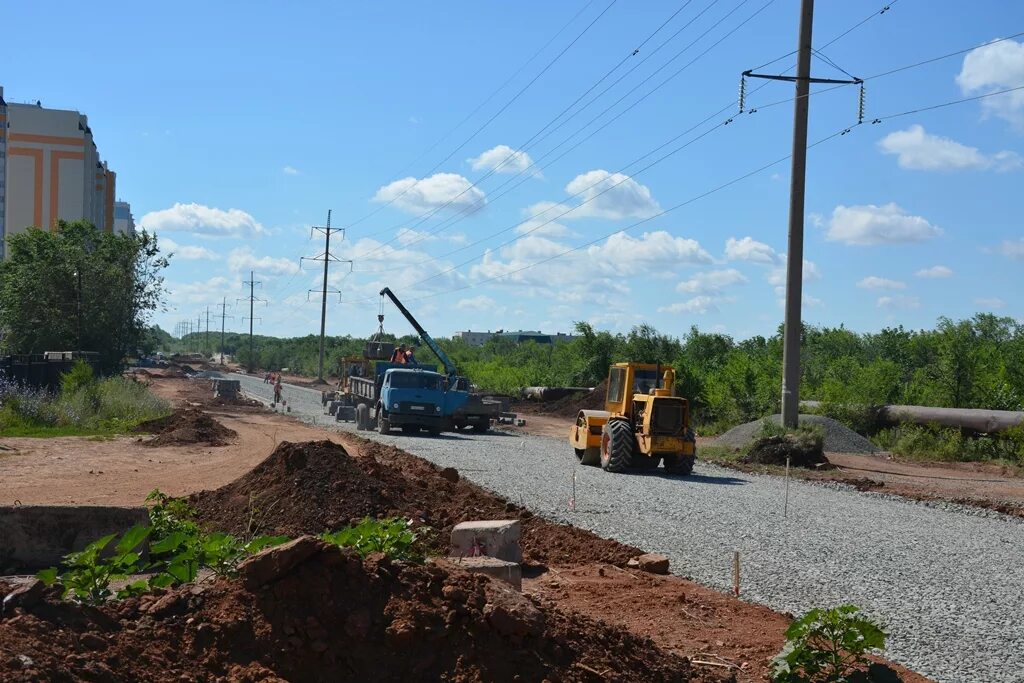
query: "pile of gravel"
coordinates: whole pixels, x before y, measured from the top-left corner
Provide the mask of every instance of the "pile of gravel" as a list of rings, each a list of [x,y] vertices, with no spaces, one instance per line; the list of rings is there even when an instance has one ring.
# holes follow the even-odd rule
[[[799,419],[800,424],[816,424],[821,426],[824,431],[824,451],[839,453],[872,454],[882,451],[869,440],[834,419],[818,415],[800,414]],[[716,438],[713,443],[734,448],[743,448],[760,435],[763,420],[757,420],[735,427]],[[776,424],[781,424],[781,415],[777,414],[770,417]]]

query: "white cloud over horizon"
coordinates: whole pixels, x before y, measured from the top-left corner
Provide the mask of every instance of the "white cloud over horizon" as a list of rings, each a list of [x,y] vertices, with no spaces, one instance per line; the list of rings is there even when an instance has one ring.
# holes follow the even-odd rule
[[[179,244],[171,238],[158,236],[158,243],[162,253],[168,254],[180,259],[189,260],[217,260],[220,256],[206,247]]]
[[[473,170],[477,171],[486,170],[492,170],[496,173],[502,174],[523,172],[530,168],[534,160],[524,151],[518,151],[506,145],[500,144],[482,153],[478,156],[467,160]],[[535,171],[531,174],[537,177],[541,177],[540,171]]]
[[[965,55],[960,72],[955,80],[964,95],[979,95],[1024,86],[1024,42],[1006,40],[998,43],[980,46]],[[1024,132],[1024,89],[982,99],[980,103],[983,113],[1004,119],[1019,131]]]
[[[864,289],[879,290],[901,290],[906,288],[906,283],[899,281],[876,276],[868,276],[857,282],[857,287]]]
[[[298,263],[285,257],[257,256],[250,247],[241,247],[232,250],[228,256],[228,267],[232,272],[239,273],[250,269],[259,275],[274,276],[297,274],[301,269]]]
[[[952,269],[942,265],[937,265],[928,268],[924,268],[919,270],[915,273],[916,277],[927,279],[939,279],[951,277],[954,273]]]
[[[769,265],[775,265],[780,261],[780,257],[773,247],[747,236],[740,239],[728,238],[725,247],[725,259],[732,261],[746,261]]]
[[[677,283],[676,291],[682,293],[705,294],[716,294],[721,292],[724,288],[748,282],[747,278],[736,269],[717,270],[698,272],[688,279]]]
[[[460,174],[454,173],[437,173],[431,176],[420,179],[409,177],[394,181],[378,189],[373,198],[374,203],[391,203],[396,207],[409,213],[420,214],[442,209],[457,213],[471,213],[481,210],[487,201],[485,193]]]
[[[874,246],[886,244],[915,243],[923,242],[942,234],[942,229],[920,216],[910,215],[894,202],[883,205],[837,206],[833,212],[826,235],[828,240],[856,246]]]
[[[920,300],[914,296],[896,295],[879,297],[876,301],[876,307],[891,310],[908,310],[920,308]]]
[[[251,215],[243,210],[232,208],[224,210],[195,203],[175,203],[172,207],[147,213],[139,221],[139,227],[151,233],[158,233],[173,231],[190,232],[201,236],[249,238],[268,234],[267,230]]]
[[[1024,168],[1024,160],[1018,153],[1004,150],[993,154],[984,154],[974,147],[969,147],[949,138],[930,134],[918,123],[907,129],[891,133],[878,142],[884,154],[896,155],[898,165],[903,169],[928,171],[991,170],[1006,172]]]

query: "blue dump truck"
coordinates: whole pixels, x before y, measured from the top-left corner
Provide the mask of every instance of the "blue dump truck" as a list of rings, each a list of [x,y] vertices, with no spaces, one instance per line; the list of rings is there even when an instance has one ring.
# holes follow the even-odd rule
[[[386,434],[395,427],[408,434],[424,430],[432,434],[469,429],[479,432],[489,430],[490,423],[499,417],[500,404],[486,401],[470,392],[468,380],[460,376],[449,358],[389,289],[385,287],[380,296],[389,296],[427,345],[444,365],[445,372],[441,374],[433,364],[403,364],[388,362],[395,346],[378,342],[369,343],[362,357],[347,358],[342,361],[342,380],[336,391],[322,393],[324,412],[335,415],[336,419],[354,421],[359,429],[375,429]]]

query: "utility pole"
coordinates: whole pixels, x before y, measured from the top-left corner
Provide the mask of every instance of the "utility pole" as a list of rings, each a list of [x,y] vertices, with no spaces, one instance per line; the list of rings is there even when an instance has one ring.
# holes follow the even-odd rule
[[[800,362],[803,256],[807,139],[810,85],[814,83],[845,84],[863,84],[861,79],[844,80],[811,78],[812,39],[814,0],[801,0],[798,42],[797,76],[757,74],[747,71],[743,73],[743,78],[750,77],[795,82],[794,117],[787,255],[784,329],[782,399],[782,424],[793,429],[798,425],[799,406]],[[863,119],[863,85],[858,120]],[[740,112],[742,112],[744,87],[741,80]]]
[[[225,332],[225,318],[233,318],[233,316],[226,315],[226,309],[228,306],[226,303],[226,296],[222,300],[221,308],[222,308],[220,316],[222,321],[221,331],[220,354],[220,364],[224,366]]]
[[[250,280],[242,282],[250,287],[250,296],[246,299],[237,299],[236,301],[248,300],[250,304],[250,315],[242,320],[249,319],[249,360],[248,369],[250,372],[255,368],[255,364],[253,334],[253,325],[254,321],[253,312],[255,302],[260,301],[265,304],[266,300],[256,298],[254,295],[255,286],[263,284],[259,281],[255,281],[254,276],[254,272],[250,270]]]
[[[348,263],[351,271],[353,261],[338,259],[330,252],[330,240],[332,232],[340,232],[344,240],[344,228],[331,228],[331,210],[328,210],[327,223],[324,227],[315,226],[311,228],[311,237],[314,230],[320,232],[325,235],[325,250],[321,255],[314,257],[304,257],[300,259],[300,263],[305,260],[318,261],[323,261],[323,273],[320,342],[318,368],[318,379],[322,381],[324,377],[325,335],[326,308],[328,289],[328,275],[329,263],[332,261]],[[331,290],[332,293],[337,293],[340,301],[341,295],[340,290]]]
[[[207,305],[206,310],[206,321],[205,348],[207,356],[212,355],[210,346],[209,331],[209,324],[210,316],[209,305]]]

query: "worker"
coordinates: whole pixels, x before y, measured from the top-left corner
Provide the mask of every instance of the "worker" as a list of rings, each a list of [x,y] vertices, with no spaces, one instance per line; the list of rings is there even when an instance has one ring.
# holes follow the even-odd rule
[[[394,352],[390,362],[398,364],[406,364],[406,346],[402,343]]]
[[[282,397],[282,389],[281,378],[278,373],[274,387],[274,403],[281,403]]]
[[[405,363],[411,365],[418,365],[417,361],[414,354],[414,348],[410,345],[405,353]]]

